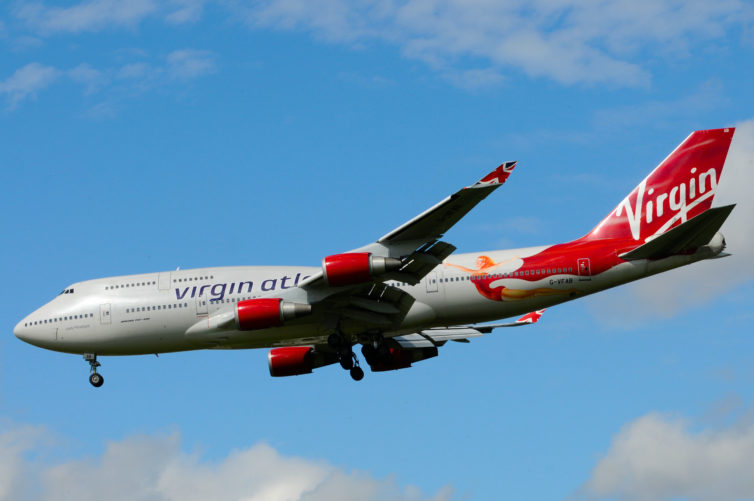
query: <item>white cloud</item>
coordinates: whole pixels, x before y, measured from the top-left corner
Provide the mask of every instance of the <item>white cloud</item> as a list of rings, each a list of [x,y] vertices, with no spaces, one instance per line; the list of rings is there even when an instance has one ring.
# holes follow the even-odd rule
[[[16,15],[38,31],[45,34],[53,34],[63,32],[77,33],[82,32],[95,32],[112,26],[119,27],[134,27],[145,18],[157,10],[157,3],[152,0],[131,0],[127,1],[111,0],[90,0],[68,7],[49,7],[39,3],[31,3],[20,6],[16,11]]]
[[[216,70],[215,58],[213,53],[205,50],[184,49],[171,52],[167,57],[167,71],[171,78],[182,79],[191,79],[200,76],[212,73]]]
[[[617,86],[647,86],[650,77],[643,51],[651,47],[653,59],[665,52],[670,57],[681,56],[701,41],[724,38],[727,27],[740,24],[751,7],[739,0],[677,2],[673,0],[596,0],[583,2],[544,0],[524,2],[498,2],[491,0],[416,0],[397,3],[393,2],[332,0],[325,2],[307,2],[303,0],[267,0],[255,4],[243,13],[251,26],[307,30],[328,41],[351,43],[374,39],[398,45],[407,57],[421,60],[446,74],[459,72],[458,81],[465,83],[464,73],[470,71],[458,65],[458,58],[465,57],[484,63],[478,70],[498,81],[512,68],[534,77],[546,77],[564,84],[590,84],[605,83]]]
[[[6,79],[0,82],[0,94],[6,94],[10,108],[14,108],[19,103],[25,99],[35,97],[37,92],[49,86],[57,79],[60,73],[56,68],[33,62],[19,69]]]
[[[720,230],[725,235],[730,257],[698,263],[642,280],[607,293],[602,293],[589,300],[590,309],[599,320],[611,326],[631,328],[653,317],[669,317],[679,311],[707,301],[754,278],[754,268],[750,264],[754,259],[754,199],[749,192],[754,184],[754,119],[738,123],[724,168],[714,206],[737,204],[731,215]]]
[[[39,2],[23,4],[15,10],[15,15],[40,34],[49,35],[65,33],[97,32],[110,28],[134,28],[147,18],[161,16],[170,24],[183,24],[200,20],[206,0],[131,0],[127,1],[111,0],[88,0],[66,7],[49,6]]]
[[[377,479],[363,472],[345,471],[326,462],[282,455],[270,446],[263,444],[232,451],[226,457],[213,461],[203,459],[200,454],[182,452],[180,435],[136,436],[108,444],[101,456],[68,460],[52,464],[36,458],[47,448],[44,431],[33,427],[7,427],[0,435],[0,501],[32,499],[46,501],[76,499],[81,501],[94,500],[162,501],[223,500],[274,501],[405,500],[450,500],[453,492],[449,487],[441,489],[433,496],[427,497],[414,487],[400,487],[392,478]]]
[[[380,89],[396,86],[396,81],[392,79],[378,75],[367,76],[356,72],[341,72],[337,75],[342,80],[353,83],[365,88],[374,89]]]
[[[199,21],[202,15],[205,2],[204,0],[171,0],[170,5],[174,10],[166,15],[166,21],[172,24],[182,24]]]
[[[754,476],[750,473],[754,461],[754,425],[741,423],[726,428],[692,432],[688,423],[652,412],[628,424],[613,439],[610,449],[597,463],[589,479],[582,488],[579,496],[588,499],[607,499],[653,501],[684,499],[699,501],[722,501],[754,498]]]
[[[603,109],[596,112],[593,120],[595,129],[603,130],[608,129],[625,130],[650,124],[654,127],[660,127],[674,120],[697,117],[700,113],[722,108],[730,102],[719,79],[713,78],[703,83],[699,88],[687,95],[665,101],[651,101]]]
[[[136,63],[126,63],[115,72],[117,78],[126,79],[142,79],[153,73],[153,69],[149,64],[141,62]]]
[[[82,63],[68,71],[67,74],[73,81],[84,85],[85,89],[85,93],[89,94],[94,93],[109,82],[109,78],[102,72],[85,63]]]
[[[483,69],[474,69],[454,71],[449,71],[444,75],[446,79],[456,86],[464,89],[473,91],[497,86],[505,79],[495,68],[485,68]]]
[[[213,73],[217,70],[216,58],[213,52],[205,50],[183,49],[173,51],[154,65],[142,61],[122,64],[122,66],[98,69],[86,63],[82,63],[68,70],[62,70],[37,63],[31,63],[19,69],[12,75],[0,82],[0,96],[5,95],[10,109],[14,109],[23,100],[36,97],[37,92],[50,86],[62,76],[83,86],[85,94],[92,94],[106,89],[112,94],[122,93],[131,94],[141,92],[155,87],[184,84],[188,81]],[[113,110],[112,106],[107,106],[107,113],[95,113],[100,117],[112,115]]]
[[[221,3],[234,19],[241,17],[250,27],[309,31],[322,40],[359,46],[374,41],[396,45],[406,57],[424,61],[453,84],[472,89],[500,84],[513,70],[534,77],[548,78],[563,84],[607,84],[613,86],[647,86],[650,80],[650,66],[659,60],[682,57],[703,45],[708,49],[712,40],[723,43],[730,27],[744,26],[754,9],[743,0],[690,0],[683,2],[675,0],[542,0],[502,2],[491,0],[411,0],[399,2],[372,0],[327,0],[316,2],[304,0],[262,0],[254,3],[230,2]],[[40,3],[25,4],[15,10],[15,15],[40,34],[95,32],[110,28],[133,28],[150,17],[163,18],[169,25],[195,22],[202,16],[206,0],[88,0],[66,7],[53,7]]]

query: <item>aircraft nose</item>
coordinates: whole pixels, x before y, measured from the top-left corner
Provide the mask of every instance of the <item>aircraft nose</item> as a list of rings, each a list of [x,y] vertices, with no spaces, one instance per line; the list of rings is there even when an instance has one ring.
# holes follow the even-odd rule
[[[24,341],[27,341],[26,337],[28,334],[28,328],[25,324],[23,320],[17,324],[13,330],[15,336],[20,339]]]
[[[30,322],[23,320],[15,326],[13,331],[15,336],[21,340],[30,344],[41,347],[46,347],[55,341],[55,330],[39,326],[32,326]]]

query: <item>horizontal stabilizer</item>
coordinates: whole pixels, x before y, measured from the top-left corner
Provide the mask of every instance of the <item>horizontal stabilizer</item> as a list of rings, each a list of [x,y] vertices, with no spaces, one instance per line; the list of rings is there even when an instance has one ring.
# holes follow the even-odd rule
[[[695,250],[709,243],[727,218],[735,206],[735,204],[717,208],[712,208],[668,231],[631,251],[619,256],[625,260],[652,259],[658,259]]]

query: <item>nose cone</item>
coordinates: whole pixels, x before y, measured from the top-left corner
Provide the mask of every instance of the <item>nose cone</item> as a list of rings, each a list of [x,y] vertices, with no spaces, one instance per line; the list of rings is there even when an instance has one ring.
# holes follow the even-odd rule
[[[26,337],[28,334],[28,327],[26,327],[25,323],[23,320],[17,324],[13,330],[15,336],[20,339],[24,341],[27,341]]]
[[[32,326],[30,322],[23,320],[15,326],[13,331],[16,337],[30,344],[44,348],[49,348],[54,342],[56,338],[56,329],[44,326]]]

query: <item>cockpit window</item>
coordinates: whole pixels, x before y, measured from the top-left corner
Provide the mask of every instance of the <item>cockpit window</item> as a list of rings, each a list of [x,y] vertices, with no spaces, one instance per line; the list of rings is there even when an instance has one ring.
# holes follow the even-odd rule
[[[72,294],[74,293],[74,289],[73,288],[62,290],[60,294]]]

